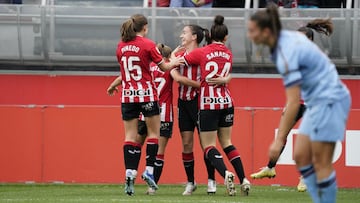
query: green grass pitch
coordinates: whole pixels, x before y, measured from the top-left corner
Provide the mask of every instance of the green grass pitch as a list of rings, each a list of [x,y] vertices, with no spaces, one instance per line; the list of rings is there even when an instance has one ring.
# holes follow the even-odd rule
[[[191,196],[182,196],[184,185],[161,185],[156,195],[152,196],[145,195],[146,185],[135,185],[136,193],[134,196],[128,196],[124,194],[124,185],[115,185],[93,184],[88,185],[78,184],[0,184],[0,202],[24,202],[28,203],[75,202],[83,203],[102,202],[123,202],[136,203],[146,202],[169,203],[219,203],[217,202],[232,203],[238,202],[245,203],[274,203],[311,202],[307,193],[296,192],[296,188],[289,187],[269,186],[253,186],[249,196],[242,196],[239,192],[239,188],[237,188],[237,195],[231,197],[225,195],[225,187],[219,184],[216,195],[207,195],[205,185],[199,185],[197,191]],[[356,189],[340,189],[338,193],[338,203],[347,202],[360,202],[360,188]]]

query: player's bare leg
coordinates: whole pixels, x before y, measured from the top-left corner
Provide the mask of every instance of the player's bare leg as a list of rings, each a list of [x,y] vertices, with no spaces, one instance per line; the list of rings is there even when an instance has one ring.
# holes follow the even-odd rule
[[[319,202],[318,191],[315,170],[312,161],[312,151],[311,142],[309,136],[300,134],[297,134],[294,149],[294,159],[296,163],[298,169],[304,179],[304,183],[306,184],[307,188],[307,190],[312,198],[314,202]]]

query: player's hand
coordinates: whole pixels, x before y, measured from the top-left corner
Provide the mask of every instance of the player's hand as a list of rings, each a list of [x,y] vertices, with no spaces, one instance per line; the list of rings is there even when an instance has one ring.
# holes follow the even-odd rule
[[[180,45],[178,46],[174,49],[172,53],[176,54],[177,53],[183,51],[185,51],[185,47],[184,47]]]
[[[218,77],[214,78],[210,78],[206,80],[209,85],[217,87],[217,86],[224,85],[227,83],[227,78],[225,77],[223,77],[218,74],[215,75]]]
[[[176,67],[180,65],[185,63],[185,61],[183,57],[181,56],[180,56],[170,59],[170,61],[172,65],[172,67]]]
[[[196,6],[198,7],[202,6],[206,4],[206,1],[204,0],[196,0],[198,1],[193,1]]]
[[[281,150],[284,144],[284,143],[279,140],[275,139],[272,143],[269,148],[269,157],[271,161],[277,161],[279,158]]]
[[[108,95],[110,96],[114,96],[116,92],[117,94],[119,91],[117,87],[114,87],[110,86],[107,90]]]

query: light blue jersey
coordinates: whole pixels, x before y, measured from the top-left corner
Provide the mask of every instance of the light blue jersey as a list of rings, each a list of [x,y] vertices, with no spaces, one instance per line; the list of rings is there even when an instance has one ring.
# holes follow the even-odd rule
[[[290,87],[294,85],[301,85],[301,95],[308,107],[318,104],[328,104],[340,100],[349,95],[349,92],[345,85],[340,80],[334,64],[331,61],[318,47],[318,46],[308,39],[305,35],[295,31],[289,31],[283,30],[280,34],[277,47],[273,52],[272,57],[273,60],[276,64],[278,71],[282,76],[285,87]]]

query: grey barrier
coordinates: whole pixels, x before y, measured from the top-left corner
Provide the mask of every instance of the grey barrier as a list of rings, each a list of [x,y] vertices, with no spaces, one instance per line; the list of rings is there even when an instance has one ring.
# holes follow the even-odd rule
[[[43,0],[41,5],[0,5],[0,63],[24,64],[62,65],[85,66],[93,65],[100,66],[117,66],[115,52],[120,34],[120,25],[130,16],[136,13],[141,13],[148,17],[150,30],[148,37],[157,42],[161,42],[173,47],[179,45],[179,36],[184,25],[191,24],[197,24],[203,27],[210,28],[214,16],[220,14],[225,16],[225,22],[229,29],[229,39],[226,44],[230,47],[233,53],[235,66],[264,67],[273,66],[269,58],[269,53],[268,49],[254,45],[246,37],[247,31],[246,26],[248,19],[255,9],[217,9],[181,8],[177,9],[169,8],[118,7],[110,6],[66,5],[57,5],[50,1]],[[312,20],[316,18],[332,18],[335,26],[335,33],[330,37],[323,36],[315,34],[315,41],[332,59],[338,66],[360,66],[359,15],[360,9],[320,9],[314,10],[280,9],[283,26],[287,29],[294,30]]]

